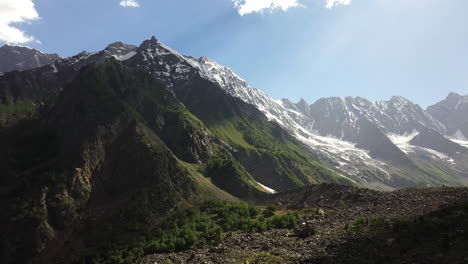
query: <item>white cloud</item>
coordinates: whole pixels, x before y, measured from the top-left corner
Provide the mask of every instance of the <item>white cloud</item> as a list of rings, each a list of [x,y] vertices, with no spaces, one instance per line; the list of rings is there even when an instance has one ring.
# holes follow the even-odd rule
[[[35,40],[34,37],[26,35],[27,34],[13,25],[16,23],[26,23],[40,19],[39,16],[35,8],[32,0],[0,0],[0,42],[3,42],[13,44],[30,42]]]
[[[347,5],[351,4],[351,1],[353,0],[327,0],[326,8],[329,8],[330,9],[334,7],[334,6],[341,5]]]
[[[276,9],[280,9],[285,11],[292,7],[297,7],[301,6],[298,0],[233,0],[235,6],[241,16],[251,13],[258,12],[262,12],[266,10],[270,11]]]
[[[120,2],[120,6],[125,7],[138,7],[140,6],[138,2],[134,0],[123,0]]]

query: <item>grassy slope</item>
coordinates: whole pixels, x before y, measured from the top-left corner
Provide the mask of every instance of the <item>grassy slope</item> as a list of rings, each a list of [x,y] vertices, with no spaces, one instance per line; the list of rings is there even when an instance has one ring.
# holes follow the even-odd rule
[[[277,125],[268,121],[265,116],[254,107],[228,95],[218,86],[200,78],[192,81],[189,86],[184,86],[176,89],[177,96],[191,112],[197,116],[217,137],[233,147],[232,153],[236,158],[256,180],[276,190],[285,190],[314,183],[327,182],[333,182],[345,184],[351,184],[348,180],[338,175],[317,162],[316,158],[300,143],[293,138]]]
[[[349,184],[349,182],[317,162],[315,158],[296,141],[288,136],[280,128],[273,124],[269,123],[258,124],[238,119],[230,119],[218,123],[214,122],[212,126],[208,125],[212,131],[226,142],[235,147],[244,156],[239,158],[244,165],[251,171],[259,171],[258,180],[266,184],[271,183],[274,188],[283,189],[290,188],[294,186],[299,187],[310,184],[314,184],[324,182],[333,182],[345,184]],[[262,168],[266,173],[271,174],[276,173],[280,179],[288,179],[283,184],[273,181],[262,175]],[[273,168],[274,172],[267,173],[268,167]],[[260,170],[257,166],[263,166]]]

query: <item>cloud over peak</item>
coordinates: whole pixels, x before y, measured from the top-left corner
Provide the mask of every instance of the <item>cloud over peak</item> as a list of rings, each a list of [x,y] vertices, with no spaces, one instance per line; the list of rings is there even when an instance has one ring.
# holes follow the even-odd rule
[[[131,7],[135,8],[140,6],[138,2],[134,0],[123,0],[121,1],[120,2],[120,6],[125,7]]]
[[[26,35],[25,32],[17,28],[14,24],[19,23],[26,23],[40,19],[32,0],[0,0],[0,42],[3,42],[12,44],[25,43],[30,42],[35,40],[34,37]]]
[[[351,0],[327,0],[326,8],[330,9],[338,5],[347,5],[351,4]]]
[[[266,11],[272,11],[276,9],[280,9],[286,12],[289,8],[296,7],[301,7],[305,6],[300,3],[306,0],[232,0],[236,9],[241,16],[248,14],[255,13],[262,13]],[[324,2],[326,8],[331,9],[336,6],[341,5],[347,5],[351,4],[352,0],[320,0]],[[319,0],[313,0],[318,2]]]
[[[241,16],[252,13],[255,13],[267,11],[271,11],[275,9],[280,9],[285,11],[292,7],[296,7],[301,6],[298,0],[233,0],[235,6]]]

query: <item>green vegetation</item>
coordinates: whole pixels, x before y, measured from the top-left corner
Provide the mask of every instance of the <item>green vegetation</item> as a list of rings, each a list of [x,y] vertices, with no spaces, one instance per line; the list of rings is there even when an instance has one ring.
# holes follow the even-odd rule
[[[250,198],[257,197],[265,191],[259,186],[248,172],[233,158],[226,154],[220,153],[215,157],[211,158],[206,165],[203,174],[212,180],[212,182],[220,188],[238,197],[245,197]]]
[[[395,259],[400,263],[457,263],[466,258],[466,253],[468,233],[468,204],[464,203],[456,206],[444,208],[428,214],[411,219],[390,219],[383,217],[367,218],[360,218],[348,224],[348,240],[337,248],[336,258],[326,263],[341,263],[342,256],[349,256],[347,263],[369,264],[374,263],[395,263]]]
[[[296,228],[296,233],[298,237],[303,238],[307,238],[316,234],[316,230],[313,224],[309,223],[306,223],[305,225],[300,228]]]
[[[274,215],[270,217],[264,217],[259,208],[255,206],[239,202],[231,202],[216,200],[209,200],[204,203],[198,208],[191,208],[184,211],[177,212],[163,222],[160,227],[153,232],[153,236],[157,238],[150,241],[147,251],[148,253],[165,252],[169,252],[187,249],[193,246],[199,246],[209,244],[216,244],[222,241],[222,234],[228,232],[240,231],[249,232],[262,232],[271,229],[280,229],[284,228],[291,229],[297,226],[298,213],[289,213],[282,215]]]
[[[13,103],[0,104],[0,127],[10,124],[22,119],[31,119],[35,117],[37,113],[36,107],[33,101],[29,100],[20,100]]]
[[[271,213],[274,207],[269,207],[266,209],[262,209],[256,206],[240,202],[232,202],[217,200],[208,200],[199,206],[175,212],[158,224],[144,236],[142,235],[139,240],[135,240],[134,236],[125,243],[125,240],[120,239],[120,244],[114,244],[107,249],[104,254],[102,251],[94,256],[88,256],[86,262],[95,263],[128,263],[144,255],[148,254],[180,251],[195,247],[201,247],[207,245],[215,245],[222,241],[225,233],[230,232],[261,232],[272,229],[293,229],[297,227],[298,216],[298,212],[291,212],[278,214],[274,210],[272,216],[266,218],[264,212],[267,210]]]
[[[47,209],[41,206],[35,206],[30,209],[27,216],[33,220],[40,222],[47,220]]]
[[[392,223],[390,220],[384,217],[380,217],[366,218],[361,217],[349,223],[345,226],[345,228],[348,232],[356,234],[367,233],[375,233],[380,231],[385,230],[391,227]]]
[[[273,264],[280,264],[285,262],[285,260],[282,256],[271,254],[273,253],[267,252],[261,252],[253,256],[245,258],[243,261],[239,262],[239,264],[250,263],[254,263]]]
[[[287,134],[278,126],[270,123],[266,123],[250,122],[245,119],[233,118],[216,122],[212,121],[207,123],[212,132],[231,145],[236,146],[245,158],[239,161],[251,174],[268,174],[277,180],[280,185],[285,189],[324,182],[332,182],[344,184],[352,184],[347,180],[321,165],[317,161],[311,154],[307,152],[301,144]]]

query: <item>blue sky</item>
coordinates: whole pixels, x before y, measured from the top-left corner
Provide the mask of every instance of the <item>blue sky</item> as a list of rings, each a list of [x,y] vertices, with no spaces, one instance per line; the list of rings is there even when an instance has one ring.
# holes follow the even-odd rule
[[[48,52],[56,52],[63,56],[70,56],[85,50],[89,51],[102,50],[109,42],[120,41],[137,45],[154,35],[166,44],[184,54],[198,57],[205,55],[232,69],[252,85],[263,90],[275,98],[288,98],[294,101],[304,98],[311,103],[320,97],[339,96],[362,96],[372,100],[385,100],[394,95],[401,95],[418,103],[425,107],[442,99],[451,91],[468,95],[468,0],[338,0],[332,9],[330,0],[137,0],[138,7],[125,7],[120,4],[121,0],[49,0],[33,1],[34,7],[28,6],[29,0],[0,0],[0,40],[8,41],[4,33],[13,28],[19,29],[23,35],[16,35],[16,42]],[[25,3],[13,10],[4,7],[10,3]],[[261,9],[262,3],[273,8]]]

